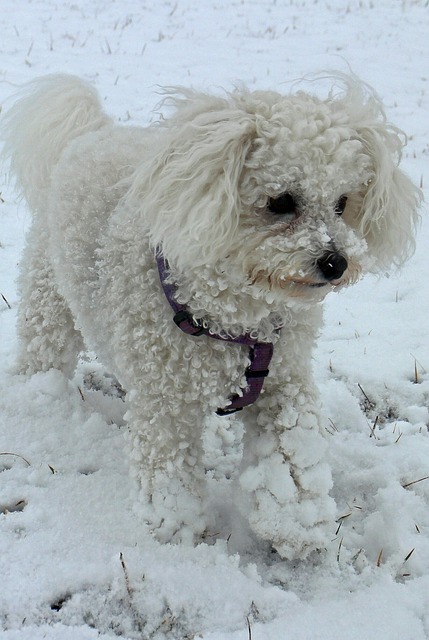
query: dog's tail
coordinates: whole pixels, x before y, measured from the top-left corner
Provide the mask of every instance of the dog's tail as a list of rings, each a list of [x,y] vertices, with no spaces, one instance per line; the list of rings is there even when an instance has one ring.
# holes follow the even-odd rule
[[[18,96],[18,100],[2,119],[0,127],[0,138],[3,142],[2,157],[10,162],[10,173],[16,178],[16,186],[35,212],[45,200],[52,170],[58,161],[63,151],[72,140],[88,132],[95,131],[111,122],[110,118],[104,114],[97,94],[93,87],[76,77],[67,75],[53,75],[41,78],[28,84]]]

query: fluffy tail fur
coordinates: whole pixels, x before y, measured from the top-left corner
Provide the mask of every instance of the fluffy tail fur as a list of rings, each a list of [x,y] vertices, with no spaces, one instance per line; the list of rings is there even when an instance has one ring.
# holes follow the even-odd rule
[[[17,187],[35,212],[45,200],[45,193],[49,185],[52,170],[66,147],[73,139],[91,131],[95,131],[112,121],[103,113],[97,93],[91,86],[74,76],[62,75],[52,75],[29,83],[18,96],[18,100],[2,119],[0,137],[4,143],[2,156],[10,161],[10,170],[16,179]]]

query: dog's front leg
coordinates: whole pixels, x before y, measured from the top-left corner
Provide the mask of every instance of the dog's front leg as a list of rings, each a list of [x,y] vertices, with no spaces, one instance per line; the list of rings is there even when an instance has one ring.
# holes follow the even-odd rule
[[[123,383],[133,390],[127,394],[129,405],[127,420],[132,474],[137,481],[139,495],[135,509],[161,542],[191,543],[197,541],[208,525],[205,500],[206,482],[203,458],[203,427],[206,417],[212,414],[222,402],[226,404],[229,391],[224,382],[229,361],[225,356],[223,343],[205,337],[193,338],[183,334],[169,321],[164,332],[143,334],[142,344],[136,343],[137,358],[128,358],[132,350],[127,350],[127,360],[121,363],[121,370],[128,373]],[[231,352],[238,357],[241,353],[234,347]],[[241,359],[247,360],[244,352]]]
[[[311,378],[310,366],[312,341],[308,340],[308,326],[301,336],[299,328],[291,334],[284,335],[276,345],[270,373],[266,381],[264,393],[249,412],[246,428],[246,440],[240,484],[246,498],[244,502],[252,529],[262,538],[270,541],[282,557],[289,558],[303,557],[313,550],[325,548],[333,530],[335,514],[335,504],[328,494],[332,484],[330,470],[324,459],[327,442],[319,411],[318,393]]]
[[[191,544],[202,534],[206,527],[206,520],[203,514],[204,478],[202,459],[201,426],[201,408],[192,403],[185,403],[173,385],[167,385],[154,396],[148,389],[132,391],[130,395],[130,409],[127,414],[129,432],[128,439],[131,450],[131,473],[136,481],[139,496],[135,506],[139,516],[148,524],[151,531],[160,542],[169,542]]]

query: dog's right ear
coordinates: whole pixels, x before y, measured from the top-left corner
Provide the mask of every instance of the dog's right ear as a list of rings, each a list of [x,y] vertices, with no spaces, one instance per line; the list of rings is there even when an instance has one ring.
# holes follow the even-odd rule
[[[372,88],[352,75],[336,74],[336,78],[344,85],[345,91],[338,99],[330,100],[333,111],[337,111],[342,117],[347,114],[351,128],[355,130],[352,136],[361,142],[364,153],[370,158],[373,174],[367,184],[361,208],[354,222],[367,242],[369,251],[373,258],[373,272],[383,272],[393,265],[400,266],[412,255],[415,245],[415,233],[419,220],[418,212],[423,198],[422,192],[399,167],[403,148],[406,143],[406,136],[400,129],[388,123],[381,100]]]
[[[187,91],[175,103],[178,112],[171,118],[159,124],[159,133],[153,132],[153,155],[144,161],[135,172],[125,199],[133,208],[137,206],[140,212],[139,218],[143,228],[147,228],[152,246],[161,248],[165,257],[171,265],[183,270],[190,265],[194,267],[211,263],[226,255],[235,238],[241,209],[241,203],[238,188],[241,173],[254,137],[254,117],[225,99]]]

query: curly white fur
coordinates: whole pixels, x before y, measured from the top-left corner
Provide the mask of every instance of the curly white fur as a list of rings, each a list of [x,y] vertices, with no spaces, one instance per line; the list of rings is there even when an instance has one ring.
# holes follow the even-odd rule
[[[376,93],[354,78],[344,78],[344,90],[323,100],[303,92],[288,96],[240,89],[222,97],[181,89],[165,98],[175,113],[149,129],[116,126],[103,112],[93,88],[71,76],[52,76],[35,82],[5,117],[3,125],[4,153],[11,160],[11,170],[34,215],[21,268],[20,284],[22,299],[18,323],[21,344],[20,371],[30,373],[56,367],[70,374],[84,345],[95,350],[128,391],[128,418],[131,467],[138,483],[143,516],[161,540],[190,541],[202,534],[209,523],[205,499],[201,422],[240,389],[248,359],[248,348],[204,337],[186,337],[172,322],[172,312],[162,292],[154,260],[154,249],[160,247],[170,265],[179,301],[214,332],[235,336],[246,332],[275,343],[275,353],[263,393],[256,404],[242,412],[246,427],[245,446],[239,484],[250,524],[258,535],[270,541],[283,557],[302,555],[325,545],[336,507],[329,496],[331,478],[323,456],[326,447],[311,370],[311,351],[321,323],[320,303],[329,291],[355,282],[363,272],[380,271],[403,262],[413,249],[413,236],[421,194],[398,167],[403,141],[399,130],[388,124]]]

